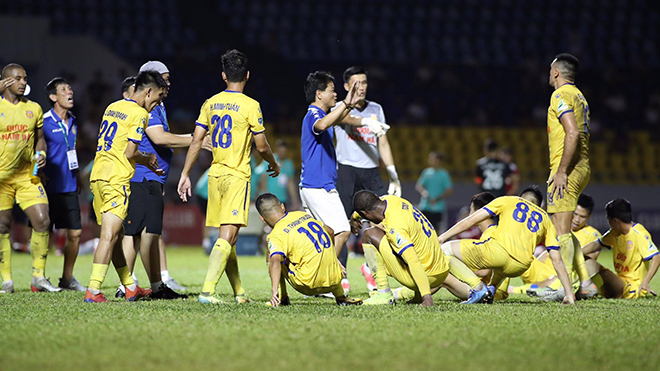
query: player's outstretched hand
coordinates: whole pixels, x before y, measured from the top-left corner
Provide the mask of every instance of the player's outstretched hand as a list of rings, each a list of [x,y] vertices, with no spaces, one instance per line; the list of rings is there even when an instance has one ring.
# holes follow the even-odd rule
[[[551,199],[555,199],[555,197],[561,200],[566,193],[567,189],[567,174],[563,172],[558,172],[551,175],[547,183],[552,186],[550,193]]]
[[[180,179],[177,189],[177,191],[179,195],[183,202],[187,202],[189,196],[190,198],[191,194],[191,182],[189,177],[187,176],[182,176]]]
[[[394,180],[390,181],[388,190],[388,194],[393,195],[400,197],[401,197],[402,191],[401,184],[399,180],[393,181]]]
[[[349,90],[344,102],[349,108],[351,108],[357,104],[359,102],[360,98],[357,93],[358,87],[358,81],[355,81],[354,83]]]
[[[434,306],[434,303],[431,295],[429,294],[423,296],[422,301],[420,304],[421,307],[430,307]]]
[[[268,168],[266,170],[270,177],[277,177],[280,173],[281,168],[279,163],[275,162],[274,164],[269,164]]]

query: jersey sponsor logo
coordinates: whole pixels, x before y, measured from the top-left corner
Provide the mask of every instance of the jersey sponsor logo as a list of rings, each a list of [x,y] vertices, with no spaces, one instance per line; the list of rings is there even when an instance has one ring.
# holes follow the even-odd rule
[[[35,116],[34,115],[33,111],[28,110],[27,112],[26,110],[26,116],[31,119]]]
[[[560,112],[564,111],[569,110],[569,108],[567,104],[566,104],[563,100],[563,99],[558,102],[558,109],[557,107],[558,112]]]
[[[275,247],[271,240],[269,240],[268,243],[268,251],[272,253],[275,248]]]
[[[403,238],[398,232],[396,235],[396,242],[397,246],[401,247],[402,246],[408,242],[405,238]]]
[[[232,212],[233,216],[237,216],[238,215],[238,211],[239,210],[236,209],[232,210]]]

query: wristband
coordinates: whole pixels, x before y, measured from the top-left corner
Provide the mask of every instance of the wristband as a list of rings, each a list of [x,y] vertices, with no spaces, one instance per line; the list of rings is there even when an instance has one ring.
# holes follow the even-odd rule
[[[398,181],[398,175],[396,170],[395,165],[390,165],[386,167],[386,168],[390,178],[393,181]]]

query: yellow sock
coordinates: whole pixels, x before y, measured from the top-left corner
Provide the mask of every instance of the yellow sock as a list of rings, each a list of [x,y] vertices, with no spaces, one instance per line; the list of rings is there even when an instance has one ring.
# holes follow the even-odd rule
[[[473,289],[478,287],[482,282],[479,277],[475,275],[473,271],[464,263],[460,260],[454,256],[449,256],[449,261],[450,273],[460,280],[464,282],[469,285]]]
[[[237,260],[236,247],[232,246],[231,252],[227,261],[225,271],[235,296],[245,295],[245,291],[242,285]]]
[[[129,270],[127,266],[123,266],[125,267],[115,268],[120,279],[121,284],[127,287],[132,289],[134,289],[130,287],[135,284],[130,271]]]
[[[49,245],[49,232],[38,232],[33,229],[31,238],[30,247],[31,252],[33,261],[32,270],[32,277],[43,277],[45,274],[45,268],[47,257]]]
[[[100,291],[102,283],[103,283],[106,276],[109,268],[109,264],[98,264],[94,263],[92,273],[90,279],[89,289],[92,290]]]
[[[515,294],[524,294],[526,293],[528,289],[530,289],[533,284],[525,284],[521,286],[516,286],[511,288],[511,292]]]
[[[496,289],[496,292],[494,296],[494,300],[503,300],[509,297],[508,289],[510,281],[510,278],[507,277],[500,283]]]
[[[600,289],[603,286],[604,282],[600,274],[599,273],[590,278],[596,286]]]
[[[12,281],[11,260],[11,254],[12,254],[10,241],[9,234],[0,234],[0,274],[2,278],[2,281]]]
[[[548,287],[555,290],[560,289],[558,288],[563,287],[560,280],[557,277]]]
[[[587,270],[585,261],[584,256],[582,252],[580,243],[573,233],[571,233],[572,241],[574,246],[573,267],[579,278],[580,282],[587,282],[587,283],[591,281],[589,274]]]
[[[560,251],[562,259],[565,265],[568,272],[572,272],[573,268],[573,264],[575,251],[575,247],[573,243],[572,233],[562,235],[558,236],[560,247]]]
[[[377,288],[381,292],[387,292],[390,288],[385,263],[383,258],[380,253],[376,250],[375,246],[371,244],[363,244],[363,248],[369,268],[373,273]],[[383,248],[385,247],[389,248],[389,246],[384,246],[384,242],[387,243],[386,238],[382,238],[379,247]]]
[[[229,257],[232,251],[231,245],[226,241],[220,238],[218,238],[209,257],[209,266],[204,284],[201,292],[206,295],[211,295],[215,293],[216,286],[222,274],[225,270]]]

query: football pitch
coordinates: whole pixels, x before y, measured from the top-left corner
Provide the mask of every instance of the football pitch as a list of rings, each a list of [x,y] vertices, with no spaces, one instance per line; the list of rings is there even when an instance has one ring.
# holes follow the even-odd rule
[[[31,259],[28,254],[15,254],[13,258],[14,280],[18,293],[0,295],[0,370],[233,370],[417,370],[421,369],[442,370],[657,370],[660,366],[660,300],[593,300],[570,307],[537,302],[522,295],[513,295],[508,300],[490,305],[462,306],[444,290],[435,295],[437,306],[429,309],[400,304],[392,307],[338,307],[329,299],[306,299],[289,289],[293,306],[273,309],[264,304],[270,296],[270,284],[264,257],[238,257],[243,283],[254,303],[241,305],[231,303],[231,291],[225,277],[220,280],[219,291],[231,304],[216,306],[198,304],[195,295],[186,300],[125,302],[112,296],[119,279],[111,268],[103,289],[111,301],[104,304],[83,304],[83,293],[30,293],[29,288]],[[199,248],[169,248],[168,263],[171,274],[192,293],[198,293],[205,276],[208,260]],[[367,298],[366,286],[358,269],[363,260],[353,258],[349,263],[349,278],[352,284],[351,296]],[[88,284],[92,255],[78,257],[75,274],[84,285]],[[56,285],[64,259],[50,254],[46,273]],[[149,287],[143,268],[139,262],[136,270],[141,286]],[[611,255],[605,251],[598,260],[611,267]],[[653,290],[660,291],[660,280],[652,282]]]

